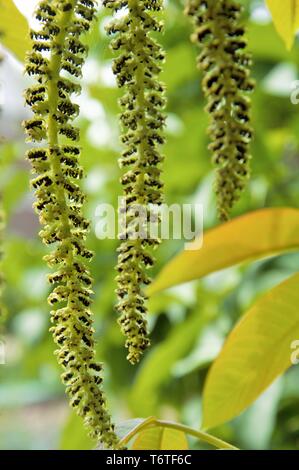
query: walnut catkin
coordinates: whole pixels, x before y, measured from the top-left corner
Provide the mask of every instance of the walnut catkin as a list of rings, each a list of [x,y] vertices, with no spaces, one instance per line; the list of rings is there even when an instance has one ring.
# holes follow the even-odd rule
[[[5,280],[3,270],[4,243],[5,218],[5,215],[3,207],[3,200],[2,193],[0,190],[0,340],[3,333],[6,316],[6,309],[3,300],[3,295],[5,284]],[[0,135],[0,145],[1,147],[4,138]],[[0,53],[0,66],[4,58]],[[1,30],[0,33],[1,35]],[[1,113],[1,108],[0,111]]]
[[[4,230],[5,222],[4,211],[2,207],[1,193],[0,196],[0,339],[3,332],[6,314],[6,309],[3,302],[3,294],[5,283],[2,264],[4,253],[4,246],[3,248],[4,240]]]
[[[89,0],[54,0],[50,1],[40,1],[35,15],[42,25],[39,31],[31,31],[32,49],[28,54],[26,61],[26,71],[28,75],[35,77],[35,84],[25,91],[26,104],[33,110],[33,117],[24,123],[29,141],[40,143],[27,152],[27,157],[31,163],[35,176],[31,183],[36,195],[35,209],[43,226],[40,235],[45,244],[53,246],[52,253],[45,257],[49,267],[55,268],[55,272],[48,277],[53,289],[48,301],[54,308],[50,315],[54,326],[50,329],[58,346],[57,357],[64,370],[62,378],[71,402],[78,415],[82,416],[91,436],[100,441],[106,448],[117,448],[117,440],[102,388],[102,364],[95,361],[93,318],[90,308],[93,282],[87,264],[93,254],[84,246],[89,224],[82,214],[82,207],[85,197],[78,183],[84,173],[79,162],[80,155],[79,140],[79,129],[74,126],[72,122],[79,112],[79,106],[72,102],[72,94],[80,93],[81,87],[77,79],[82,76],[82,68],[87,51],[86,47],[81,41],[81,34],[88,31],[96,12],[96,2]]]
[[[217,167],[217,174],[215,186],[218,204],[218,212],[221,220],[228,220],[231,209],[238,200],[242,191],[245,187],[249,176],[250,151],[249,147],[252,136],[252,130],[250,126],[250,100],[246,95],[254,89],[254,83],[250,78],[251,56],[245,51],[247,44],[244,36],[245,32],[240,19],[242,8],[239,3],[234,0],[188,0],[186,14],[190,16],[195,28],[192,38],[193,42],[197,44],[201,50],[198,60],[198,65],[203,73],[203,90],[208,102],[207,109],[211,119],[209,130],[211,141],[209,147],[213,156],[213,162]]]
[[[151,267],[154,262],[152,255],[148,251],[148,247],[154,247],[160,242],[157,238],[149,236],[146,223],[154,216],[149,204],[158,205],[162,204],[162,188],[160,164],[163,158],[160,152],[160,145],[164,143],[163,130],[165,122],[163,111],[165,104],[164,88],[158,79],[164,57],[161,47],[153,38],[151,32],[162,32],[162,25],[155,17],[155,13],[162,11],[164,1],[158,0],[104,0],[102,4],[116,13],[124,8],[124,14],[112,22],[107,28],[108,34],[113,36],[110,47],[115,51],[119,51],[119,55],[114,61],[113,69],[119,86],[126,90],[120,101],[122,109],[121,120],[123,131],[121,139],[125,147],[119,162],[124,171],[121,181],[124,189],[126,228],[119,236],[122,241],[119,248],[117,288],[118,302],[117,309],[120,314],[119,322],[123,333],[126,337],[126,346],[128,350],[128,360],[133,364],[138,362],[143,352],[149,345],[146,315],[147,311],[144,287],[150,283],[150,279],[146,272],[146,268]],[[137,208],[144,208],[144,225],[141,230],[140,221],[136,215]]]

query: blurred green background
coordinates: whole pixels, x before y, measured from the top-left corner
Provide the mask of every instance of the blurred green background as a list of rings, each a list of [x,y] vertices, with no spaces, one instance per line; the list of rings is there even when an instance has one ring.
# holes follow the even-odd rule
[[[150,326],[152,333],[152,347],[138,367],[132,367],[126,362],[123,340],[115,321],[114,302],[116,250],[117,241],[98,239],[95,234],[97,205],[103,202],[116,204],[120,190],[117,160],[120,151],[117,100],[121,93],[116,87],[111,70],[112,54],[103,28],[109,19],[101,9],[98,23],[89,39],[91,51],[84,73],[84,92],[81,98],[82,162],[87,174],[83,184],[88,196],[86,212],[93,226],[88,245],[96,252],[91,268],[95,279],[95,293],[93,310],[95,314],[98,356],[105,364],[105,385],[116,422],[135,417],[155,416],[179,421],[198,428],[201,420],[201,394],[208,368],[218,353],[227,334],[245,310],[264,292],[298,270],[299,254],[287,255],[257,263],[245,268],[232,268],[210,276],[201,281],[177,287],[152,298],[150,302]],[[27,85],[20,67],[7,57],[0,68],[0,76],[7,94],[1,119],[1,133],[7,139],[0,149],[1,168],[0,185],[7,217],[6,257],[3,264],[7,281],[5,296],[8,313],[6,338],[6,365],[0,365],[0,449],[62,449],[91,448],[79,420],[71,415],[59,377],[60,372],[53,354],[54,346],[49,333],[49,308],[45,300],[49,289],[46,280],[47,268],[41,258],[47,253],[38,237],[38,221],[32,210],[33,195],[29,190],[29,168],[24,159],[25,145],[20,123],[26,113],[23,107],[22,89]],[[265,206],[299,206],[299,109],[290,102],[291,84],[298,78],[299,44],[288,53],[275,31],[262,1],[244,1],[248,23],[249,46],[254,58],[254,76],[258,84],[253,99],[253,119],[255,138],[252,148],[252,178],[248,189],[235,209],[234,216]],[[207,123],[200,83],[200,75],[195,66],[197,50],[189,41],[192,26],[183,14],[183,1],[167,0],[166,4],[164,44],[168,57],[162,77],[168,88],[168,120],[165,153],[164,177],[167,203],[203,203],[205,228],[216,225],[215,201],[212,190],[213,172],[208,151]],[[237,419],[214,430],[214,434],[244,449],[299,449],[299,366],[294,366],[288,373],[273,384],[259,400]],[[170,240],[164,242],[157,252],[156,272],[183,247],[183,241]],[[198,443],[190,442],[194,448],[203,448]]]

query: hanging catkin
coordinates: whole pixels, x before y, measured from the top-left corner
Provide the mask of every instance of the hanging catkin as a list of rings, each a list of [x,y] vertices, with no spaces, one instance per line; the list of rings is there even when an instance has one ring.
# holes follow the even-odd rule
[[[4,216],[4,212],[2,206],[2,202],[1,193],[0,195],[0,339],[3,332],[3,328],[4,326],[6,309],[3,303],[3,293],[5,281],[4,280],[3,268],[2,263],[4,252],[3,246],[4,240],[4,225],[5,221]]]
[[[3,264],[4,248],[4,237],[5,219],[5,215],[3,206],[2,194],[0,190],[0,340],[3,332],[6,314],[6,309],[3,302],[3,294],[5,282],[3,271],[3,267],[2,262]],[[4,58],[0,53],[0,66]],[[0,147],[2,144],[3,138],[0,134]],[[1,108],[0,111],[1,113]]]
[[[55,342],[58,346],[57,357],[64,370],[62,377],[71,403],[78,415],[82,416],[91,436],[101,442],[108,448],[117,448],[117,440],[102,388],[102,364],[95,362],[93,318],[90,308],[92,291],[92,279],[86,264],[93,255],[84,245],[89,226],[82,214],[82,206],[84,195],[78,184],[83,172],[79,162],[80,149],[76,143],[79,139],[79,129],[73,126],[72,122],[79,112],[79,107],[72,102],[71,94],[80,93],[81,88],[76,79],[81,77],[81,71],[87,51],[80,38],[81,34],[88,31],[95,14],[96,1],[87,0],[53,0],[40,2],[35,15],[42,25],[40,30],[30,32],[33,42],[32,51],[27,55],[26,66],[27,74],[36,78],[36,83],[26,91],[25,97],[34,114],[33,118],[24,123],[29,141],[42,142],[44,146],[36,146],[28,151],[27,156],[31,163],[35,177],[32,181],[37,200],[35,204],[43,228],[40,234],[45,245],[53,245],[53,251],[45,257],[49,266],[55,269],[55,273],[49,276],[49,282],[55,287],[48,299],[50,304],[55,307],[51,314],[53,325],[52,330]]]
[[[114,62],[113,68],[119,87],[124,87],[125,93],[120,102],[122,108],[121,121],[123,128],[122,141],[125,147],[119,162],[124,171],[121,181],[124,191],[126,225],[127,229],[120,235],[121,242],[118,260],[117,292],[119,300],[117,309],[120,314],[119,322],[123,333],[126,337],[126,346],[128,350],[128,360],[133,364],[138,362],[143,352],[149,345],[146,316],[147,310],[144,286],[151,283],[145,268],[152,266],[154,261],[151,254],[147,251],[148,247],[157,245],[159,240],[148,235],[146,223],[154,216],[148,204],[160,205],[162,201],[162,184],[160,178],[160,164],[163,160],[159,147],[164,143],[163,130],[165,119],[162,111],[165,104],[164,89],[158,79],[164,57],[161,47],[152,37],[151,32],[161,33],[162,26],[152,13],[162,11],[164,1],[158,0],[103,0],[104,5],[116,12],[126,8],[124,15],[113,21],[107,28],[109,34],[115,36],[110,43],[113,51],[120,51]],[[135,210],[140,207],[144,208],[145,223],[142,229]],[[135,234],[144,232],[142,237]]]
[[[240,20],[242,8],[236,0],[188,0],[186,12],[192,19],[195,27],[192,39],[201,48],[201,53],[198,58],[198,66],[204,72],[203,89],[208,102],[207,109],[211,119],[209,130],[211,141],[209,148],[213,155],[213,162],[217,167],[216,190],[219,216],[221,220],[227,220],[231,209],[238,200],[242,191],[246,185],[249,175],[249,162],[251,157],[249,148],[252,132],[250,125],[250,100],[246,95],[253,90],[254,84],[250,77],[251,56],[245,50],[247,44],[244,36],[245,32]]]

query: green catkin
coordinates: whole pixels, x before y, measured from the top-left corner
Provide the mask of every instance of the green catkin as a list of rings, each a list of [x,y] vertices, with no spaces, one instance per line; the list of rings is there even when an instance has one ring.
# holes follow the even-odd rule
[[[137,363],[145,349],[149,346],[146,315],[147,311],[144,287],[150,283],[150,279],[146,272],[146,268],[151,267],[154,262],[152,255],[148,252],[148,247],[155,247],[160,241],[156,238],[148,236],[146,225],[141,229],[140,222],[136,216],[136,207],[143,207],[146,221],[153,220],[153,211],[149,208],[150,204],[158,205],[162,204],[162,189],[160,164],[163,159],[159,147],[164,143],[163,132],[165,117],[162,112],[165,105],[164,88],[158,79],[164,57],[161,47],[152,37],[151,32],[161,33],[162,24],[155,18],[154,13],[163,10],[163,0],[104,0],[102,4],[116,13],[124,8],[124,15],[112,22],[107,28],[108,34],[112,35],[111,48],[115,51],[120,51],[114,62],[113,69],[119,86],[126,90],[120,102],[122,108],[121,121],[124,130],[121,139],[125,147],[119,162],[124,171],[121,181],[124,191],[126,230],[118,236],[122,241],[118,251],[117,281],[118,285],[117,291],[118,299],[117,310],[120,315],[119,322],[122,332],[126,336],[127,358],[132,364]],[[136,238],[136,232],[143,232],[145,236]]]
[[[218,203],[218,211],[220,219],[226,221],[229,217],[230,211],[239,198],[246,185],[249,175],[250,151],[249,147],[252,136],[252,130],[250,126],[250,101],[246,94],[254,89],[254,83],[250,78],[251,57],[245,50],[247,44],[244,36],[245,32],[240,20],[242,8],[235,0],[188,0],[186,12],[192,19],[196,30],[192,36],[193,42],[197,43],[201,50],[198,60],[198,65],[204,74],[203,83],[204,93],[208,101],[207,110],[211,118],[209,133],[211,140],[209,147],[213,156],[213,162],[218,168],[215,186]]]
[[[0,340],[3,333],[4,326],[6,314],[6,309],[3,303],[3,293],[5,285],[4,274],[3,275],[2,263],[4,252],[3,246],[4,242],[4,233],[5,221],[4,212],[2,206],[1,193],[0,195]]]
[[[4,248],[4,241],[5,219],[5,212],[4,214],[2,195],[0,191],[0,341],[3,333],[6,316],[6,310],[5,306],[3,302],[3,295],[5,284],[5,280],[3,271],[3,267],[2,262],[3,264]],[[0,66],[4,58],[0,53]],[[4,139],[0,134],[0,147]]]
[[[59,348],[56,354],[64,370],[62,377],[71,405],[83,419],[92,438],[97,439],[107,448],[117,448],[117,440],[102,388],[102,364],[95,361],[93,316],[90,310],[93,280],[85,263],[91,259],[92,254],[84,245],[89,226],[82,213],[82,206],[84,195],[78,184],[83,172],[79,162],[80,149],[76,144],[79,139],[79,130],[71,123],[78,114],[80,108],[72,102],[71,95],[80,92],[80,86],[75,79],[81,77],[81,71],[87,51],[80,38],[81,34],[88,31],[96,11],[96,2],[89,0],[54,0],[40,2],[36,11],[36,17],[41,23],[41,30],[31,32],[33,43],[31,52],[27,55],[26,66],[27,74],[36,78],[36,83],[24,92],[26,101],[33,111],[33,118],[24,123],[30,142],[43,142],[43,146],[36,146],[28,151],[27,155],[36,176],[32,181],[37,200],[35,204],[43,228],[39,234],[46,245],[54,245],[53,251],[45,258],[50,268],[55,268],[55,273],[49,275],[49,282],[55,286],[47,301],[56,308],[51,312],[52,330],[55,341]]]

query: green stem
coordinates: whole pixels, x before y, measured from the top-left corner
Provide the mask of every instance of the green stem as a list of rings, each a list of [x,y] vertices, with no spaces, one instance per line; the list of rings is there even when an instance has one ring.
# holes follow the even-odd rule
[[[145,105],[144,64],[137,60],[136,79],[136,84],[138,88],[138,93],[136,99],[136,105],[137,109],[142,110],[142,116],[139,121],[138,125],[138,129],[141,135],[146,135],[147,126],[145,120]],[[134,167],[135,170],[141,169],[140,173],[137,178],[135,186],[135,192],[138,196],[136,202],[137,205],[145,207],[146,203],[144,195],[140,196],[144,191],[144,171],[142,171],[142,165],[145,161],[144,150],[144,143],[142,140],[138,146],[138,157]],[[139,35],[142,34],[142,25],[140,24],[140,20],[135,13],[132,17],[132,29],[137,40],[133,48],[134,55],[138,58],[143,49],[139,42]],[[135,245],[136,249],[134,255],[135,262],[138,263],[137,253],[142,249],[141,237],[138,237],[135,241]],[[133,13],[138,11],[138,0],[128,0],[128,6]],[[134,299],[135,296],[134,291],[134,286],[132,283],[129,287],[129,298]],[[138,284],[138,276],[135,272],[136,283]]]
[[[48,81],[48,97],[49,105],[48,130],[48,136],[49,148],[59,145],[58,130],[58,126],[54,117],[57,111],[59,97],[58,92],[58,82],[60,78],[60,74],[62,59],[62,52],[67,33],[67,27],[71,20],[73,14],[74,4],[72,4],[72,8],[66,12],[61,13],[60,24],[59,22],[60,32],[55,42],[56,49],[52,53],[49,65],[49,69],[51,72],[52,79]],[[63,179],[63,175],[61,169],[59,157],[57,155],[53,155],[50,161],[52,172],[56,180],[58,175],[60,179]],[[63,188],[56,184],[56,190],[59,201],[59,203],[65,212],[64,213],[68,214],[68,208]],[[70,228],[67,217],[66,219],[67,229],[68,234],[70,234]]]
[[[198,431],[192,428],[182,424],[169,421],[154,419],[156,418],[150,418],[143,423],[139,426],[135,428],[123,438],[120,442],[120,446],[126,446],[130,440],[142,430],[155,427],[160,427],[177,430],[194,437],[201,441],[211,445],[219,449],[235,450],[239,450],[238,448],[218,438],[207,433],[202,431]]]
[[[222,449],[239,450],[238,448],[220,439],[205,432],[196,430],[187,426],[181,424],[168,421],[158,420],[157,419],[156,424],[166,428],[173,429],[183,432],[187,434],[195,437],[202,441],[207,443],[217,448]]]

